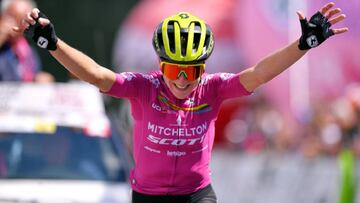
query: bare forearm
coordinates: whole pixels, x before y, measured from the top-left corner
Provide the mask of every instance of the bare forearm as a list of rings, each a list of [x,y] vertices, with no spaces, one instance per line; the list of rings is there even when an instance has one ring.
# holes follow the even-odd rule
[[[258,73],[260,78],[263,83],[265,83],[269,81],[284,71],[292,65],[302,57],[307,52],[305,51],[299,50],[298,45],[298,41],[294,42],[288,46],[281,49],[269,55],[263,59],[254,67],[254,71]]]
[[[103,91],[109,90],[115,80],[115,74],[110,70],[103,67],[98,64],[92,59],[83,53],[75,49],[68,45],[63,41],[59,39],[57,43],[57,49],[54,51],[50,51],[53,57],[57,59],[63,66],[73,74],[82,80],[90,83],[96,86]]]
[[[240,80],[247,90],[252,91],[261,85],[271,80],[278,75],[284,71],[292,65],[302,57],[306,52],[299,49],[298,46],[298,41],[295,41],[287,46],[265,57],[256,64],[256,65],[245,70],[240,74]]]
[[[75,75],[80,79],[93,84],[94,83],[96,82],[96,72],[99,66],[95,61],[81,52],[71,47],[61,40],[59,39],[57,44],[57,48],[56,51],[50,51],[50,52],[54,58],[55,57],[59,63],[60,63],[68,70]]]

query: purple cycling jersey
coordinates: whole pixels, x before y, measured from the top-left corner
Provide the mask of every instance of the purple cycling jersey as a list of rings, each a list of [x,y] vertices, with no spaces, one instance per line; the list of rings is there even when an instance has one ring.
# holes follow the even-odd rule
[[[210,184],[210,159],[215,133],[214,127],[221,103],[226,99],[250,94],[240,83],[238,74],[225,73],[203,74],[199,84],[186,99],[177,99],[170,91],[163,80],[161,71],[146,74],[126,72],[116,75],[116,80],[111,89],[106,94],[119,98],[128,98],[131,104],[131,110],[134,121],[133,154],[135,165],[130,175],[130,181],[133,190],[146,194],[189,194],[205,187]]]

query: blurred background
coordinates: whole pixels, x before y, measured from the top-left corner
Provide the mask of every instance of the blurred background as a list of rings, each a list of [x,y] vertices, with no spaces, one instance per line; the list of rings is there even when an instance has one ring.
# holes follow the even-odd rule
[[[360,139],[360,59],[358,51],[360,47],[360,0],[333,1],[347,16],[345,21],[337,24],[333,27],[349,27],[349,32],[332,38],[312,51],[282,74],[254,92],[253,96],[227,101],[223,106],[216,124],[216,137],[212,165],[214,187],[220,203],[257,202],[281,203],[290,202],[360,202],[358,185],[359,177]],[[299,38],[301,32],[296,13],[300,9],[308,18],[328,1],[322,0],[255,0],[191,0],[176,1],[158,0],[116,1],[80,0],[76,1],[62,0],[36,0],[37,5],[53,22],[59,37],[90,56],[102,65],[117,72],[128,71],[147,72],[158,68],[157,59],[151,43],[153,30],[163,18],[180,11],[188,11],[204,19],[213,29],[215,36],[215,49],[207,64],[207,71],[211,73],[220,72],[239,72],[252,65],[271,52]],[[131,119],[127,102],[104,97],[104,103],[107,111],[114,115],[127,146],[131,148]],[[56,82],[68,82],[74,78],[51,57],[47,51],[37,49],[42,66],[42,70],[51,74]]]

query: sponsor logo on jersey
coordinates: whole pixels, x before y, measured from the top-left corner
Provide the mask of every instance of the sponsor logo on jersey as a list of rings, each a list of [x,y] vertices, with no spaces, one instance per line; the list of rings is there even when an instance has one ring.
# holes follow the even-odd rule
[[[159,125],[153,124],[155,123],[148,122],[148,126],[147,130],[149,131],[149,136],[148,134],[147,139],[153,143],[163,145],[172,145],[176,146],[187,145],[193,145],[198,144],[203,142],[208,128],[208,123],[206,122],[202,124],[192,127],[188,127],[188,128],[176,126],[172,127]]]
[[[167,156],[177,156],[175,157],[185,156],[186,154],[186,152],[180,151],[167,151]]]
[[[151,134],[150,133],[147,137],[148,140],[156,144],[165,145],[181,146],[184,145],[193,145],[202,143],[204,141],[205,135],[195,138],[191,138],[185,139],[187,138],[182,139],[164,138],[155,136]]]
[[[206,122],[202,124],[198,125],[194,127],[184,128],[186,127],[178,127],[178,125],[175,125],[175,127],[170,127],[158,125],[154,124],[155,123],[148,122],[148,128],[147,128],[151,133],[156,134],[162,136],[167,136],[186,137],[190,137],[198,135],[198,136],[201,135],[205,134],[208,128],[208,123]]]

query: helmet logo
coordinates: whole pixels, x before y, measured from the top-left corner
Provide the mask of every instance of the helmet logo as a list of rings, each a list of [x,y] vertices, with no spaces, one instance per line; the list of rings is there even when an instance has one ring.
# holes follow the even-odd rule
[[[189,18],[189,15],[186,13],[183,13],[179,14],[179,16],[181,19],[185,19]]]

